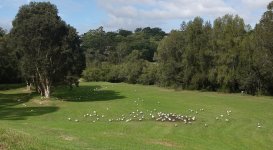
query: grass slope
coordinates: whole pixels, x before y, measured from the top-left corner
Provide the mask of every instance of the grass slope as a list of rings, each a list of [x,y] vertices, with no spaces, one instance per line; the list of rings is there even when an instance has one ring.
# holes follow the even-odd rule
[[[0,91],[0,149],[92,149],[128,149],[132,150],[147,149],[163,149],[220,150],[230,150],[234,149],[239,150],[260,150],[273,149],[273,101],[272,97],[255,97],[238,94],[225,94],[210,92],[184,91],[175,91],[157,87],[149,86],[122,84],[115,84],[101,82],[97,83],[81,83],[81,86],[70,91],[65,87],[61,87],[54,89],[54,93],[50,101],[43,100],[37,95],[26,92],[23,88],[16,88],[8,90]],[[195,116],[197,120],[191,124],[167,122],[158,122],[148,119],[141,121],[115,121],[109,122],[108,119],[116,119],[138,109],[146,114],[148,110],[154,110],[164,112]],[[91,117],[84,117],[84,114],[90,114],[94,111],[100,115],[104,115],[105,117],[94,123],[95,118]],[[232,111],[228,117],[227,113],[227,109]],[[259,122],[261,124],[261,128],[256,127]],[[75,118],[80,122],[74,122]],[[204,108],[204,112],[199,110]],[[216,121],[216,117],[221,118]],[[229,119],[228,123],[224,119]],[[71,117],[71,121],[67,120]]]

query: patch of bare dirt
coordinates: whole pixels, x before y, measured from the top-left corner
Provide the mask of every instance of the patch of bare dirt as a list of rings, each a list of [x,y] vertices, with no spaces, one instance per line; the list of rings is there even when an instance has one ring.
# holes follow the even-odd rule
[[[52,103],[51,102],[50,100],[44,100],[34,99],[32,102],[38,105],[41,105],[48,106]]]
[[[72,141],[76,139],[75,137],[64,135],[60,136],[60,138],[62,138],[64,140],[68,141]]]
[[[166,92],[170,92],[175,90],[172,89],[168,89],[160,88],[159,91]]]
[[[104,135],[109,136],[115,136],[113,137],[120,136],[124,136],[124,133],[116,132],[103,132]]]
[[[177,148],[181,147],[179,146],[175,143],[170,141],[160,140],[152,140],[147,142],[149,143],[147,144],[154,144],[163,146],[173,148]]]
[[[7,148],[2,144],[0,144],[0,150],[7,150]]]

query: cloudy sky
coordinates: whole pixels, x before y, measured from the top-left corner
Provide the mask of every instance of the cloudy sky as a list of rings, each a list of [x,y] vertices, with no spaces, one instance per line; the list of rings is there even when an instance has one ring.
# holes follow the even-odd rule
[[[181,22],[190,20],[197,16],[201,17],[205,20],[213,20],[218,17],[228,13],[231,14],[237,14],[244,18],[245,22],[254,26],[259,20],[265,10],[267,5],[272,0],[45,0],[57,5],[59,11],[59,15],[69,24],[75,27],[81,33],[87,32],[90,29],[94,29],[102,25],[107,31],[114,31],[121,28],[124,29],[132,30],[138,27],[143,27],[148,26],[155,27],[159,27],[168,32],[172,29],[178,29]],[[0,0],[0,26],[8,30],[12,27],[11,23],[17,13],[20,6],[24,4],[28,4],[31,0]],[[36,1],[44,1],[42,0],[33,0]]]

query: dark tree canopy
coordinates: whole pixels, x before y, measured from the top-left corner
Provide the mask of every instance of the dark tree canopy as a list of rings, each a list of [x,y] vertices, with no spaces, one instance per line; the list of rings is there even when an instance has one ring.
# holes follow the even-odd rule
[[[16,83],[20,82],[20,74],[18,68],[18,61],[16,56],[16,52],[9,46],[13,44],[12,43],[9,37],[9,34],[6,34],[6,31],[2,28],[0,26],[0,83]]]
[[[0,28],[0,37],[3,37],[6,33],[6,32],[1,26]]]
[[[64,81],[69,76],[79,77],[84,66],[83,52],[80,47],[80,40],[75,29],[64,22],[58,15],[58,11],[55,5],[48,2],[31,2],[30,4],[24,5],[20,8],[18,13],[13,21],[13,27],[11,31],[11,35],[16,46],[16,48],[19,52],[21,56],[20,62],[23,75],[28,82],[32,82],[36,85],[37,89],[43,96],[48,97],[50,96],[50,87],[56,83]]]
[[[259,24],[256,25],[255,32],[257,44],[257,47],[254,52],[256,58],[255,59],[255,64],[256,64],[255,68],[257,71],[259,76],[258,77],[258,89],[260,92],[265,91],[270,92],[268,93],[273,93],[273,39],[273,0],[272,2],[268,4],[267,8],[268,8],[266,12],[263,15],[259,23]]]

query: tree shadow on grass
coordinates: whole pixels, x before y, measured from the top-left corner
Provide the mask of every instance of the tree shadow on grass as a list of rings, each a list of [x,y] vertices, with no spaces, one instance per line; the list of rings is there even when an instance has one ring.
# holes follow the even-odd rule
[[[4,91],[5,90],[17,89],[25,86],[25,84],[0,84],[0,90]]]
[[[112,90],[110,90],[106,87],[96,86],[90,86],[85,85],[77,87],[76,87],[71,90],[70,90],[66,87],[57,87],[53,94],[54,97],[67,101],[74,102],[84,102],[99,101],[103,101],[116,100],[126,98],[125,96],[120,95],[120,93]]]
[[[29,107],[26,105],[22,105],[27,102],[33,98],[34,94],[28,93],[8,94],[4,94],[0,93],[0,120],[24,120],[31,116],[39,116],[45,114],[54,112],[58,110],[58,107],[46,106],[48,107]]]

